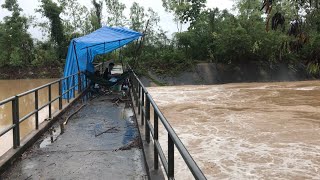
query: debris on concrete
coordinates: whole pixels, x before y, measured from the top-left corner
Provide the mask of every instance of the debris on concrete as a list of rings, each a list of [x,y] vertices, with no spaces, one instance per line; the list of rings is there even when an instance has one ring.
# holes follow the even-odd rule
[[[67,117],[64,123],[62,124],[66,125],[71,117],[72,117],[76,114],[85,106],[87,105],[85,104],[84,104],[80,106],[77,110]]]
[[[121,150],[122,151],[127,150],[131,150],[133,148],[137,148],[141,149],[142,148],[142,144],[141,143],[140,138],[136,138],[128,144],[125,145],[113,151],[117,151]]]
[[[95,137],[97,137],[105,133],[115,133],[121,131],[118,129],[115,128],[117,127],[113,127],[106,130],[101,130],[102,128],[101,129],[101,124],[98,124],[98,126],[95,126],[99,128],[95,128]]]
[[[145,162],[141,147],[140,138],[137,125],[136,120],[132,118],[133,113],[132,109],[126,109],[125,103],[119,103],[119,106],[114,106],[111,101],[100,101],[106,97],[102,96],[96,98],[85,106],[80,103],[75,105],[74,110],[79,109],[76,117],[66,113],[58,122],[53,125],[56,132],[52,132],[54,140],[52,144],[50,140],[51,136],[49,131],[29,149],[23,154],[21,158],[14,163],[4,174],[0,175],[0,179],[71,179],[147,179],[147,173],[144,162]],[[61,125],[69,115],[68,126],[60,127],[60,123]],[[101,127],[97,128],[96,124],[101,124]],[[117,98],[115,96],[110,98]],[[70,112],[76,112],[71,110]]]

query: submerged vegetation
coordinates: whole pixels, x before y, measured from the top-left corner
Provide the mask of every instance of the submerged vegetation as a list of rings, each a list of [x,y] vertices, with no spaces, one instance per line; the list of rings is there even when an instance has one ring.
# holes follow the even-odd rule
[[[262,69],[274,70],[281,66],[285,66],[293,71],[303,70],[314,76],[319,78],[320,66],[320,2],[316,0],[309,1],[295,0],[236,0],[233,11],[214,9],[206,7],[206,0],[162,0],[163,6],[168,13],[173,13],[177,24],[177,32],[168,38],[167,33],[159,25],[160,17],[152,8],[146,9],[135,2],[129,7],[117,0],[92,0],[92,9],[88,9],[76,0],[39,0],[40,6],[34,11],[41,14],[43,18],[39,20],[33,16],[29,17],[22,15],[23,10],[19,5],[17,0],[5,0],[1,7],[8,10],[11,14],[0,21],[0,68],[8,67],[13,68],[54,66],[63,67],[70,39],[87,34],[105,25],[110,26],[124,26],[145,33],[142,43],[138,42],[130,44],[123,49],[121,55],[135,66],[143,69],[142,73],[150,70],[160,74],[173,75],[189,68],[199,62],[211,62],[237,69],[245,70],[247,66]],[[46,39],[42,41],[32,39],[28,30],[29,26],[40,27]],[[123,13],[127,7],[131,11],[127,18]],[[118,58],[119,54],[114,53],[106,57]],[[188,26],[187,31],[182,31],[184,26]]]

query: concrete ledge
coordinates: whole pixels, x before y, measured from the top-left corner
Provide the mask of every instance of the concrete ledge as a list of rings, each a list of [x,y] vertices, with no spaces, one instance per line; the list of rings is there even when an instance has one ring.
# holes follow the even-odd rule
[[[159,161],[159,168],[157,171],[154,167],[154,145],[151,134],[150,137],[150,143],[147,143],[146,139],[145,141],[145,125],[141,125],[141,123],[139,123],[141,119],[141,115],[138,115],[138,107],[134,106],[135,103],[134,98],[132,92],[130,92],[132,103],[132,108],[133,108],[136,119],[143,148],[142,148],[144,156],[146,169],[148,174],[148,177],[153,180],[162,180],[167,178],[165,178],[165,174],[162,170],[162,166],[160,158]]]
[[[2,155],[0,161],[0,178],[1,180],[1,175],[9,166],[13,164],[15,160],[19,157],[41,137],[65,112],[70,109],[73,104],[82,97],[87,92],[86,90],[79,95],[79,96],[72,100],[71,100],[69,104],[67,105],[61,110],[53,114],[53,118],[49,121],[45,121],[40,124],[39,123],[39,128],[38,130],[34,130],[25,137],[20,143],[21,143],[19,147],[15,149],[12,148]]]

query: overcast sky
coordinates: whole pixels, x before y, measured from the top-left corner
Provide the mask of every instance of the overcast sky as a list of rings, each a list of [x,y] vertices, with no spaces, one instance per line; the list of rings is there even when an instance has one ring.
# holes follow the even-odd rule
[[[173,15],[169,13],[165,12],[164,8],[162,6],[162,0],[120,0],[120,2],[124,3],[127,7],[124,13],[128,18],[129,13],[129,9],[134,1],[138,3],[146,9],[150,7],[156,12],[159,14],[161,20],[159,25],[161,26],[163,30],[168,31],[167,35],[171,36],[171,34],[177,31],[177,29],[176,25],[173,20]],[[41,15],[37,15],[34,11],[39,5],[39,4],[38,0],[18,0],[20,6],[23,10],[25,15],[29,16],[30,15],[35,15],[38,17],[36,18],[41,18]],[[225,9],[232,10],[233,0],[207,0],[207,7],[211,8],[216,7],[220,9]],[[39,29],[31,27],[29,31],[35,39],[36,38],[41,39],[42,35]],[[91,0],[78,0],[78,2],[84,5],[89,9],[92,9]],[[0,8],[0,20],[2,20],[4,16],[9,15],[8,11],[4,10],[5,9]],[[3,4],[5,0],[0,0],[0,4]],[[106,11],[104,9],[103,14],[106,14]]]

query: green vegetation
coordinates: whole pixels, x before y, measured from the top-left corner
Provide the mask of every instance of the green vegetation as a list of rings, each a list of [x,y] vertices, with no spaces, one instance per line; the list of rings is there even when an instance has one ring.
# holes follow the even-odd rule
[[[125,47],[122,51],[123,58],[137,68],[143,68],[142,72],[152,71],[159,74],[172,76],[179,72],[189,69],[198,62],[211,62],[221,64],[235,69],[249,66],[257,69],[272,70],[284,65],[292,70],[303,69],[315,77],[319,77],[320,71],[320,1],[272,0],[235,0],[234,12],[230,13],[226,10],[212,9],[206,7],[206,0],[162,0],[163,6],[168,13],[173,13],[177,24],[177,32],[169,39],[166,34],[159,25],[160,17],[153,9],[146,9],[135,2],[131,7],[127,7],[118,0],[91,0],[93,9],[89,9],[75,0],[39,0],[40,6],[35,10],[42,15],[45,21],[23,16],[21,12],[23,11],[16,0],[5,0],[1,7],[10,11],[11,15],[5,17],[0,23],[0,67],[35,67],[54,66],[63,67],[70,39],[90,33],[104,25],[113,26],[125,26],[141,32],[146,32],[142,42],[135,42]],[[31,25],[40,27],[47,38],[43,41],[33,40],[27,30]],[[118,52],[98,59],[113,58],[119,58]],[[130,9],[130,14],[127,18],[123,13],[126,8]],[[182,31],[182,24],[189,25],[187,31]]]
[[[30,35],[27,31],[29,25],[28,22],[28,18],[21,15],[22,10],[17,3],[17,0],[6,0],[2,7],[6,9],[11,12],[11,16],[4,17],[4,22],[0,22],[0,66],[8,65],[15,66],[22,66],[31,63],[33,59],[33,55],[29,52],[33,50],[33,42]]]
[[[176,17],[182,22],[189,22],[190,26],[186,32],[180,32],[175,35],[176,41],[176,49],[184,52],[183,54],[188,59],[219,63],[237,67],[247,66],[253,64],[259,68],[267,68],[271,69],[275,68],[280,64],[284,64],[291,68],[300,67],[302,64],[312,74],[319,76],[319,50],[320,46],[319,41],[319,29],[320,11],[318,1],[304,1],[276,0],[270,2],[269,0],[237,0],[235,7],[239,15],[234,15],[225,10],[221,11],[217,9],[209,9],[204,6],[205,1],[179,0],[162,0],[168,10],[175,13]]]
[[[320,68],[320,44],[319,40],[320,10],[318,6],[319,1],[296,1],[284,0],[272,1],[271,5],[269,0],[240,0],[236,1],[235,9],[237,10],[236,16],[226,10],[212,9],[205,7],[206,0],[195,1],[191,0],[163,0],[164,6],[168,12],[174,13],[178,26],[184,23],[189,23],[190,25],[187,31],[175,33],[171,41],[160,31],[147,33],[147,35],[143,52],[139,60],[141,67],[147,67],[160,74],[172,75],[187,69],[198,62],[211,62],[225,65],[232,69],[240,69],[244,70],[248,67],[254,67],[272,72],[276,70],[283,65],[294,71],[301,70],[306,71],[314,76],[319,77]]]

